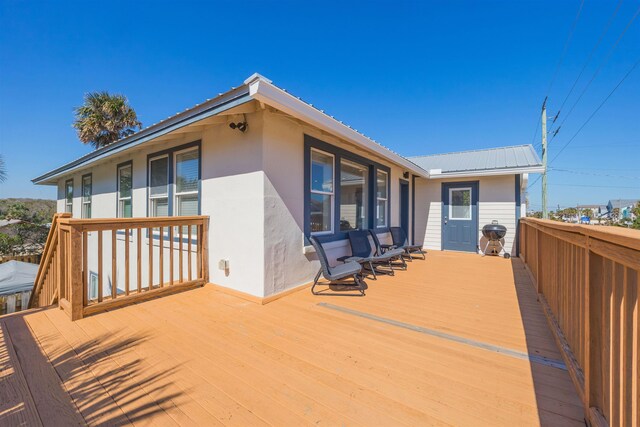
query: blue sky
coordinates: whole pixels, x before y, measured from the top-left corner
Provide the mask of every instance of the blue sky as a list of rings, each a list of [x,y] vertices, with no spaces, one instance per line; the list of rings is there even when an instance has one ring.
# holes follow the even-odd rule
[[[531,143],[541,107],[581,1],[318,2],[92,2],[35,2],[0,0],[0,149],[8,168],[9,180],[0,186],[0,197],[56,197],[52,187],[33,186],[29,180],[90,150],[79,142],[71,126],[74,106],[80,105],[84,92],[102,90],[125,94],[146,126],[240,84],[255,71],[405,156]],[[640,65],[550,167],[549,205],[604,203],[610,198],[640,198]],[[549,147],[552,159],[640,57],[640,17],[631,26]],[[554,116],[616,7],[617,1],[586,1],[568,49],[549,93],[549,116]],[[625,0],[595,55],[561,113],[561,120],[639,7],[640,1]],[[530,188],[531,206],[540,208],[540,182]]]

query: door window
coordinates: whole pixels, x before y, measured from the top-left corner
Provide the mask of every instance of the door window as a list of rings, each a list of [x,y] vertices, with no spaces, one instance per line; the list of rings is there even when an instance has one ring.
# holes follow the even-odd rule
[[[466,188],[454,188],[449,189],[449,218],[452,220],[472,220],[472,214],[471,204],[472,196],[472,189],[468,187]]]

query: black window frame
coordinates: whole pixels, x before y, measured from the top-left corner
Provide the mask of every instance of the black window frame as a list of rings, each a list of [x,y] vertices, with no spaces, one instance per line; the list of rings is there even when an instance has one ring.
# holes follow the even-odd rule
[[[368,158],[364,157],[318,139],[305,133],[304,140],[304,229],[305,245],[309,244],[308,238],[311,234],[311,214],[310,210],[311,192],[311,153],[312,149],[318,150],[334,156],[334,197],[332,233],[313,233],[321,242],[328,242],[348,239],[348,232],[340,230],[341,179],[341,163],[342,159],[360,164],[369,168],[368,185],[367,209],[369,213],[367,220],[367,228],[374,230],[377,234],[388,232],[391,221],[391,168]],[[377,227],[375,204],[377,200],[377,170],[385,171],[387,175],[387,226]]]

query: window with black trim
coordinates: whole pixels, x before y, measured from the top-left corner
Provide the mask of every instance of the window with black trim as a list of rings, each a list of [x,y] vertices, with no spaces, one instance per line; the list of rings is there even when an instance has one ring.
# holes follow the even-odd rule
[[[92,174],[82,176],[82,197],[81,201],[82,203],[81,216],[83,218],[91,218],[92,200]]]
[[[65,212],[68,213],[72,213],[73,205],[73,179],[65,181]]]
[[[175,194],[174,199],[175,211],[175,215],[180,216],[191,216],[198,215],[199,207],[199,148],[191,148],[175,153]]]
[[[381,170],[377,170],[376,173],[376,227],[386,227],[388,224],[387,217],[388,219],[388,188],[389,174],[385,171]]]
[[[329,234],[333,232],[334,191],[334,172],[335,156],[315,149],[311,149],[310,191],[311,195],[310,202],[310,219],[311,233],[316,234]]]
[[[120,165],[117,170],[118,179],[117,186],[118,184],[117,195],[118,200],[117,215],[120,218],[132,218],[132,163],[127,163],[129,164]]]
[[[169,215],[169,159],[168,155],[161,156],[149,159],[149,214],[153,217]]]
[[[390,222],[389,199],[389,183],[390,171],[388,167],[351,152],[305,135],[305,235],[322,235],[325,242],[347,238],[348,231],[368,229],[385,229]]]
[[[368,197],[369,185],[368,181],[369,173],[369,167],[349,160],[342,159],[340,162],[340,231],[345,232],[357,230],[367,229],[369,224],[368,217]]]

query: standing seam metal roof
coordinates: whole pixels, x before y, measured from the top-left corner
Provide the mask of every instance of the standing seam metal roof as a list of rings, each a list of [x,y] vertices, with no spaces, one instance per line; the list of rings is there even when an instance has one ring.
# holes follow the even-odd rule
[[[480,171],[527,167],[536,167],[542,165],[541,161],[531,144],[515,146],[476,150],[421,156],[409,157],[408,159],[425,170],[441,169],[443,173],[451,172]]]

